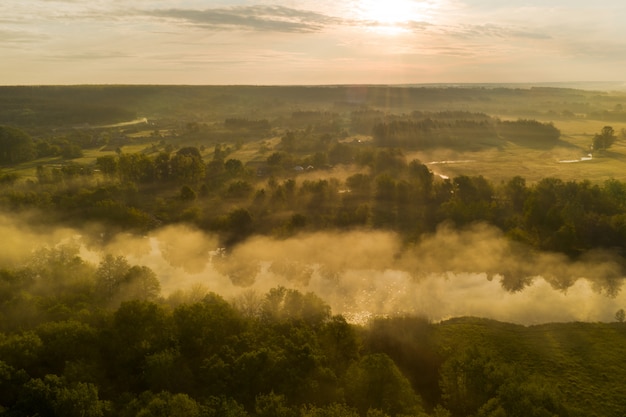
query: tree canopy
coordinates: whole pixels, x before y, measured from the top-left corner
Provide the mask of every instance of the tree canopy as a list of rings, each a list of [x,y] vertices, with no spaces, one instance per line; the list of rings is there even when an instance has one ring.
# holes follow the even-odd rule
[[[592,141],[592,150],[605,150],[609,148],[614,144],[617,139],[614,129],[610,126],[604,126],[600,133],[595,134]]]
[[[31,137],[20,129],[8,126],[0,126],[0,164],[13,164],[34,159],[36,155],[35,145]]]

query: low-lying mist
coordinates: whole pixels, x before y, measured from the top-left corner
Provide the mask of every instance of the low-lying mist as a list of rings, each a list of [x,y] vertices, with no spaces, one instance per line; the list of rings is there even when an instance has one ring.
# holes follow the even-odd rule
[[[298,235],[287,239],[255,237],[228,251],[219,248],[218,238],[186,226],[168,226],[142,237],[122,233],[103,240],[101,228],[91,227],[80,230],[63,228],[42,230],[32,227],[28,219],[5,215],[0,217],[0,266],[9,267],[25,259],[38,247],[55,245],[70,241],[81,246],[80,257],[96,265],[105,254],[123,255],[131,264],[147,266],[158,275],[164,297],[182,293],[215,292],[232,301],[262,297],[269,289],[279,286],[315,293],[330,305],[334,314],[343,314],[351,321],[362,322],[371,316],[413,314],[425,316],[435,321],[457,316],[476,316],[523,324],[571,321],[613,321],[616,310],[626,307],[626,296],[620,291],[623,281],[623,261],[616,255],[606,252],[590,252],[575,262],[560,254],[537,252],[509,240],[496,228],[480,224],[461,231],[442,225],[437,232],[412,245],[404,245],[396,234],[377,231],[325,232]]]

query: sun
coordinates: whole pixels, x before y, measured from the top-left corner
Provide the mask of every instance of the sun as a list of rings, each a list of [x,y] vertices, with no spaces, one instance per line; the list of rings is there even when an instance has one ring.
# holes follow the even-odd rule
[[[407,24],[412,21],[424,21],[426,12],[424,4],[426,2],[411,0],[362,0],[358,2],[358,13],[360,19],[367,23],[368,26],[378,31],[401,31],[405,29]]]

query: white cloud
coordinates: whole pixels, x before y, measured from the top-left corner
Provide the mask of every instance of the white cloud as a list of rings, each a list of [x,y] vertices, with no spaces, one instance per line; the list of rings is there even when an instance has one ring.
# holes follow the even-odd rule
[[[325,25],[339,23],[339,19],[310,11],[293,9],[281,6],[268,6],[257,5],[253,6],[196,10],[192,9],[159,9],[146,12],[147,15],[172,19],[212,29],[245,29],[259,31],[292,32],[312,32],[322,30]]]

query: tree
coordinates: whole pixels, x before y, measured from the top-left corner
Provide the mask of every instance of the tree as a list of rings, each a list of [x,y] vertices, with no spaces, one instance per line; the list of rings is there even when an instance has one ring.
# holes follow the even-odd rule
[[[243,208],[237,208],[239,209],[234,209],[227,214],[227,221],[226,219],[227,230],[229,234],[228,242],[232,244],[243,240],[253,232],[254,220],[252,216],[248,210]]]
[[[419,414],[422,409],[421,400],[413,391],[409,382],[390,358],[386,354],[378,353],[364,356],[361,361],[350,366],[346,375],[346,396],[349,405],[356,406],[363,416],[369,409],[375,408],[391,415],[405,414],[412,415]]]
[[[100,297],[109,300],[117,293],[121,284],[124,280],[124,277],[130,269],[130,265],[124,256],[119,256],[115,257],[108,253],[100,263],[96,272],[96,290]]]
[[[529,192],[527,188],[525,179],[520,176],[515,176],[506,183],[502,188],[503,197],[512,210],[516,213],[521,213],[523,210],[524,204],[528,196]]]
[[[188,150],[182,153],[180,151],[170,160],[171,172],[172,176],[179,181],[182,181],[194,184],[205,178],[206,167],[201,157],[192,150],[197,148],[182,148],[181,150]]]
[[[118,170],[122,179],[126,181],[132,181],[149,182],[154,180],[155,176],[155,169],[153,160],[144,154],[140,153],[127,154],[123,153],[119,155],[118,162]]]
[[[497,396],[486,402],[474,416],[479,417],[493,417],[498,416],[521,417],[564,416],[571,415],[566,407],[559,389],[541,377],[534,375],[526,375],[523,370],[515,369],[515,374],[509,377],[498,390]]]
[[[34,251],[27,264],[26,272],[36,285],[33,289],[38,293],[66,297],[70,295],[89,295],[92,289],[90,279],[93,275],[93,267],[80,257],[78,245],[68,243],[51,248],[43,247]]]
[[[557,141],[560,137],[561,133],[552,123],[544,123],[534,120],[524,119],[520,119],[516,121],[500,121],[498,124],[499,131],[502,136],[508,140],[524,142],[530,141],[553,142]]]
[[[334,316],[323,325],[320,335],[319,341],[325,355],[325,359],[328,365],[339,375],[343,375],[350,366],[358,360],[361,343],[356,332],[355,328],[348,323],[343,316]]]
[[[80,146],[77,145],[66,141],[62,146],[61,151],[61,156],[66,159],[74,159],[83,157],[83,152]]]
[[[2,361],[16,369],[22,369],[26,371],[30,374],[36,373],[39,369],[42,361],[43,348],[43,341],[36,333],[28,331],[21,334],[13,334],[9,336],[2,335],[0,339],[0,357]]]
[[[427,166],[423,164],[418,160],[414,160],[409,163],[409,173],[412,179],[417,182],[418,186],[418,190],[423,197],[428,197],[432,189],[434,177],[434,174],[429,170]]]
[[[228,159],[224,164],[224,168],[228,175],[233,178],[238,176],[244,173],[245,171],[243,163],[240,160],[236,159]]]
[[[14,410],[16,415],[64,416],[73,417],[100,417],[106,414],[110,406],[108,402],[99,399],[97,387],[93,384],[80,382],[72,385],[68,384],[64,379],[54,375],[47,375],[42,379],[32,379],[25,384]]]
[[[361,173],[357,173],[347,178],[345,182],[351,193],[358,193],[359,195],[368,196],[370,192],[371,185],[372,179],[369,175]]]
[[[296,146],[296,137],[295,132],[291,131],[287,131],[285,135],[281,139],[280,145],[282,149],[283,149],[287,152],[292,152],[295,150]]]
[[[180,192],[180,196],[181,200],[186,201],[192,201],[196,200],[197,196],[196,192],[190,187],[187,185],[183,185],[181,188]]]
[[[124,416],[157,417],[198,417],[203,415],[201,407],[194,399],[183,393],[173,393],[166,391],[155,394],[149,391],[146,391],[128,403],[122,414]]]
[[[599,134],[595,135],[592,141],[592,150],[605,150],[609,148],[615,142],[617,138],[614,129],[610,126],[604,126]]]
[[[360,417],[356,409],[355,409],[344,404],[335,403],[324,407],[319,407],[312,405],[306,406],[301,409],[301,417]]]
[[[282,395],[275,394],[273,391],[265,395],[260,395],[256,398],[255,407],[256,415],[260,417],[297,417],[297,411],[289,407],[287,404],[286,398]]]
[[[103,355],[108,358],[106,371],[115,388],[122,392],[132,390],[142,391],[154,382],[154,374],[147,370],[154,371],[154,362],[150,363],[152,369],[147,366],[148,359],[161,352],[168,351],[173,348],[174,340],[173,324],[171,314],[165,307],[149,301],[132,300],[122,303],[114,314],[111,327],[102,333],[100,343]]]
[[[222,346],[226,346],[230,343],[230,339],[235,337],[243,328],[244,323],[240,314],[226,301],[220,296],[214,293],[210,293],[200,302],[192,304],[184,304],[176,308],[173,313],[178,342],[181,354],[193,361],[201,361],[219,352]]]
[[[96,280],[95,285],[98,296],[107,301],[150,300],[154,300],[158,298],[160,294],[160,283],[155,273],[149,268],[145,266],[131,266],[125,257],[108,254],[100,263],[96,271]]]
[[[615,314],[615,318],[619,323],[623,323],[626,318],[626,314],[624,309],[619,309]]]
[[[499,361],[493,352],[472,344],[467,348],[455,353],[443,363],[440,373],[440,385],[442,392],[443,405],[455,415],[460,416],[467,416],[472,415],[491,399],[496,397],[499,388],[512,373],[505,363]]]
[[[287,322],[300,321],[314,327],[319,327],[328,320],[330,319],[330,307],[321,299],[318,296],[311,292],[303,294],[296,290],[283,287],[272,288],[268,293],[262,305],[261,314],[264,319],[269,322]]]
[[[74,320],[66,321],[50,321],[42,324],[36,329],[36,333],[41,341],[41,358],[44,358],[44,363],[40,372],[55,374],[61,374],[65,372],[66,377],[70,374],[67,370],[70,363],[74,364],[74,370],[80,369],[82,373],[74,375],[81,380],[88,378],[89,371],[80,366],[94,360],[99,352],[96,330],[89,325]]]
[[[116,156],[112,155],[104,155],[106,156],[101,156],[96,159],[96,165],[101,172],[105,175],[111,178],[118,174],[118,160]]]
[[[266,160],[267,164],[273,167],[278,167],[288,165],[292,163],[290,155],[284,152],[275,152],[268,156]]]
[[[170,179],[171,175],[170,154],[166,152],[160,152],[154,159],[155,175],[158,180],[162,181],[166,181]]]
[[[36,147],[31,137],[19,129],[7,126],[0,126],[0,163],[9,164],[27,161],[34,159],[36,155]]]
[[[200,152],[198,148],[194,147],[184,147],[177,151],[176,155],[180,155],[189,156],[200,159],[202,159],[201,153]]]
[[[249,197],[254,190],[254,186],[247,181],[243,180],[238,180],[230,183],[226,191],[226,196],[233,198],[237,198],[244,199]]]
[[[155,273],[148,267],[135,265],[130,268],[123,277],[123,281],[121,288],[123,299],[128,300],[156,300],[160,294],[160,283]]]

